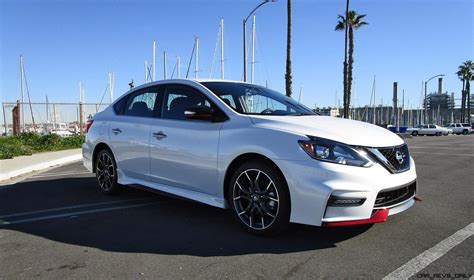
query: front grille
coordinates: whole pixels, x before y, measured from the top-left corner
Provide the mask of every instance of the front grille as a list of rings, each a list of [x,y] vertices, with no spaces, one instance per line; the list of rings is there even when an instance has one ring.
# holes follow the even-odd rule
[[[369,150],[373,156],[375,156],[378,161],[388,170],[393,173],[399,173],[408,170],[410,167],[410,159],[408,147],[405,143],[402,145],[397,147],[379,148],[373,148]]]
[[[406,200],[410,198],[415,195],[416,191],[416,181],[408,185],[395,189],[383,191],[379,192],[375,201],[375,207],[388,207],[397,204]]]

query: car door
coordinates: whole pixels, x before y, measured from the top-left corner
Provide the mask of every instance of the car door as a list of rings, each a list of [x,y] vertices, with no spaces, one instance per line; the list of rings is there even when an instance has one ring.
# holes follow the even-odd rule
[[[435,125],[430,124],[429,127],[429,134],[431,135],[435,135],[438,131],[438,130]]]
[[[419,134],[421,135],[425,135],[429,133],[428,130],[428,125],[421,125],[419,130]]]
[[[216,194],[217,172],[217,158],[219,139],[219,133],[222,123],[207,121],[185,119],[184,112],[186,108],[196,106],[215,106],[206,98],[204,94],[191,87],[182,85],[167,85],[161,106],[161,118],[153,119],[151,124],[150,145],[151,176],[153,181],[170,186],[208,194]]]
[[[461,124],[457,123],[456,125],[455,123],[456,127],[454,131],[456,133],[461,133],[462,132],[462,128]]]
[[[133,92],[126,97],[127,99],[123,101],[125,104],[120,112],[118,112],[114,120],[110,122],[109,129],[109,136],[113,152],[119,169],[125,176],[143,180],[150,180],[149,138],[150,132],[150,124],[155,112],[155,107],[158,102],[158,91],[156,87],[151,87]]]

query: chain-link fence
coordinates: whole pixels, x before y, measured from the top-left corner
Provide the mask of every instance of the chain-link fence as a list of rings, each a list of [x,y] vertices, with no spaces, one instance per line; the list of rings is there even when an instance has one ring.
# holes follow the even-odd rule
[[[81,134],[81,128],[85,128],[85,124],[90,117],[106,108],[110,104],[90,103],[68,103],[46,102],[34,102],[30,103],[24,102],[3,102],[2,107],[3,111],[2,122],[0,131],[1,135],[12,135],[16,125],[20,132],[34,132],[40,134],[56,133],[65,136],[77,134]]]

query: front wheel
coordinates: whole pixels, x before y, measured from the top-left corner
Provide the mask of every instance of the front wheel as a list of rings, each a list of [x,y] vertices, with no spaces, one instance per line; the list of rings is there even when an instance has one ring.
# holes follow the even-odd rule
[[[469,134],[468,133],[468,130],[463,130],[462,134],[465,135]]]
[[[234,218],[248,231],[254,234],[261,235],[275,235],[285,230],[289,226],[290,210],[290,198],[288,189],[284,178],[270,165],[262,161],[253,161],[242,164],[233,174],[228,191],[229,204],[230,204]]]
[[[108,194],[112,194],[117,192],[119,185],[117,182],[117,172],[116,163],[112,153],[109,150],[105,149],[100,151],[97,155],[95,162],[96,177],[99,185],[103,193]]]
[[[417,136],[418,134],[418,132],[417,131],[413,131],[412,134],[412,136]]]

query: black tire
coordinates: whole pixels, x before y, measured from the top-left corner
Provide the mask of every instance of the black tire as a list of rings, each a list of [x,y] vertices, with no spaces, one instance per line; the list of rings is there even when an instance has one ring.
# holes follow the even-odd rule
[[[253,234],[267,236],[273,236],[282,233],[288,228],[291,208],[289,191],[285,180],[275,168],[263,161],[251,161],[242,164],[234,172],[227,188],[228,194],[227,198],[234,218],[244,229]]]
[[[412,136],[417,136],[418,135],[418,131],[413,131],[412,134]]]
[[[436,132],[436,136],[441,136],[443,134],[440,132]]]
[[[120,186],[117,182],[117,167],[116,162],[113,155],[111,151],[107,149],[103,149],[97,153],[95,161],[95,168],[96,178],[99,186],[102,192],[109,195],[117,193]]]
[[[469,134],[468,133],[468,130],[463,130],[462,134],[465,135]]]

